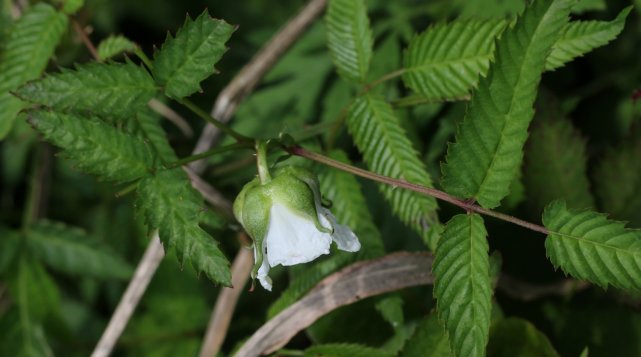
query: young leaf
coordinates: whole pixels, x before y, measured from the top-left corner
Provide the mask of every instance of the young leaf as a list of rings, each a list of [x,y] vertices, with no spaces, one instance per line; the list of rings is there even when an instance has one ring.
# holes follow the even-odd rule
[[[214,66],[220,59],[227,49],[225,45],[236,28],[222,20],[212,19],[206,10],[194,21],[188,15],[182,28],[177,32],[176,37],[168,36],[160,51],[155,53],[153,67],[154,79],[163,86],[166,95],[175,99],[186,97],[200,90],[200,83],[216,71]]]
[[[541,0],[532,4],[519,19],[514,27],[506,31],[497,43],[496,61],[491,66],[487,77],[482,79],[469,107],[465,118],[457,133],[456,142],[448,148],[447,162],[442,168],[443,172],[442,185],[447,192],[462,198],[471,198],[479,202],[483,207],[490,208],[496,207],[509,192],[509,186],[515,177],[523,156],[523,146],[527,137],[527,128],[533,115],[533,105],[547,54],[567,22],[572,0]]]
[[[43,134],[46,139],[63,149],[66,156],[77,162],[78,167],[92,174],[114,181],[130,181],[146,175],[155,164],[155,159],[149,144],[131,135],[126,134],[112,126],[95,119],[89,119],[73,115],[42,110],[27,112],[28,122],[37,130]]]
[[[135,51],[138,47],[136,44],[127,38],[121,35],[112,35],[103,40],[98,44],[97,49],[98,56],[100,60],[104,61],[111,58],[123,53],[131,52]]]
[[[212,280],[225,286],[231,286],[231,279],[228,261],[219,249],[215,240],[199,226],[198,216],[203,213],[202,204],[202,198],[198,192],[191,187],[188,177],[181,169],[159,171],[156,175],[150,175],[139,181],[137,207],[146,219],[149,230],[158,229],[161,240],[167,249],[175,249],[177,257],[182,266],[187,259],[198,272],[203,272]]]
[[[569,210],[564,202],[556,201],[547,206],[543,214],[543,222],[546,228],[550,231],[545,243],[547,254],[554,266],[577,278],[590,281],[605,288],[610,285],[618,288],[637,291],[641,290],[641,230],[626,229],[624,223],[607,219],[605,215],[587,210],[579,211]]]
[[[442,23],[430,28],[411,41],[404,55],[404,61],[405,71],[402,78],[406,86],[422,96],[436,100],[441,99],[461,97],[469,94],[470,89],[476,86],[479,75],[486,73],[494,53],[494,45],[495,39],[505,28],[506,22],[502,20],[481,21],[475,20],[457,21],[448,24]]]
[[[420,322],[411,338],[406,343],[399,357],[429,356],[434,357],[454,357],[450,349],[447,335],[436,314],[431,314]]]
[[[524,171],[524,180],[527,191],[528,203],[536,214],[540,214],[548,203],[557,199],[564,199],[572,208],[594,208],[594,202],[590,189],[587,174],[587,160],[585,140],[581,137],[579,132],[574,128],[569,120],[562,118],[558,120],[546,120],[534,123],[526,147],[526,153]]]
[[[477,214],[459,214],[451,219],[447,224],[437,247],[432,271],[435,279],[434,288],[434,294],[437,300],[437,310],[449,334],[450,345],[456,356],[484,356],[487,343],[490,323],[492,289],[490,278],[487,234],[482,217]]]
[[[634,227],[641,228],[641,159],[641,126],[637,126],[623,145],[616,149],[609,150],[599,162],[594,173],[594,180],[595,188],[601,203],[603,210],[611,214],[617,219],[629,221]]]
[[[58,74],[50,75],[38,80],[30,82],[16,91],[17,95],[24,100],[40,104],[58,110],[71,110],[75,112],[89,112],[99,116],[108,117],[126,118],[131,116],[140,109],[145,107],[148,101],[153,98],[157,90],[153,80],[147,71],[127,60],[127,63],[112,63],[108,64],[98,63],[90,63],[76,66],[76,70],[63,70]]]
[[[84,276],[100,278],[130,279],[133,270],[122,258],[117,255],[107,246],[101,243],[78,228],[68,227],[61,223],[45,221],[41,221],[30,226],[27,235],[30,250],[41,260],[52,268],[63,273],[78,276]]]
[[[605,45],[616,38],[622,31],[624,27],[626,18],[632,9],[632,6],[628,6],[620,12],[616,18],[610,22],[606,21],[574,21],[564,28],[561,36],[553,46],[551,52],[548,56],[546,61],[545,70],[553,70],[594,49]]]
[[[393,354],[380,349],[362,345],[342,343],[334,343],[332,344],[321,344],[315,345],[305,350],[304,357],[379,357],[392,357]]]
[[[2,45],[3,50],[0,54],[0,109],[0,140],[4,138],[10,130],[17,114],[24,106],[22,102],[8,93],[28,81],[39,77],[51,57],[67,26],[67,18],[64,14],[56,12],[54,8],[44,3],[38,3],[27,10],[20,19],[13,24],[5,44]]]
[[[432,183],[430,177],[412,145],[401,126],[391,106],[380,97],[369,94],[356,99],[350,108],[347,121],[349,131],[370,169],[379,174],[430,187]],[[380,185],[381,190],[390,203],[395,214],[405,223],[411,226],[422,236],[426,235],[430,225],[437,224],[436,212],[437,206],[435,199],[406,190],[398,190],[386,185]]]
[[[363,0],[329,0],[327,14],[325,18],[327,29],[327,37],[329,50],[338,72],[347,81],[362,83],[366,79],[372,54],[373,43],[366,6]]]

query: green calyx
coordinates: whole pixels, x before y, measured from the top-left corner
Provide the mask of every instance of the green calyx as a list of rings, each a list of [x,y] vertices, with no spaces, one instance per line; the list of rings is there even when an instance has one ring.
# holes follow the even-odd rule
[[[269,228],[271,207],[275,204],[283,205],[296,214],[313,221],[319,231],[331,233],[334,229],[323,227],[318,218],[318,212],[321,202],[318,179],[314,173],[305,168],[289,166],[276,169],[271,176],[271,180],[263,184],[256,178],[245,185],[234,202],[234,215],[253,240],[255,251],[255,264],[252,271],[252,278],[255,278],[264,258],[264,241]]]

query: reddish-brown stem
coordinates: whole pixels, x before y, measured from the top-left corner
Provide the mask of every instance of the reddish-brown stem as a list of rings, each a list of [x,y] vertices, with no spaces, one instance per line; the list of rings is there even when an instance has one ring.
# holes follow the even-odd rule
[[[75,32],[79,35],[82,41],[86,47],[89,51],[91,55],[95,60],[100,61],[100,57],[99,56],[96,48],[80,24],[75,18],[71,18],[71,22]]]
[[[303,148],[298,146],[286,148],[289,153],[309,159],[335,168],[368,179],[385,184],[413,191],[448,202],[464,209],[469,212],[473,212],[489,216],[521,226],[528,229],[548,235],[549,231],[545,227],[502,213],[481,207],[469,201],[459,199],[439,190],[396,179],[381,175],[362,169],[337,161],[317,153],[308,151]]]

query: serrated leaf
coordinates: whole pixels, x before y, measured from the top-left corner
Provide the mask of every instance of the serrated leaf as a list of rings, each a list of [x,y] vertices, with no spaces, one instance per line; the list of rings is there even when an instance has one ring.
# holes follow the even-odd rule
[[[502,20],[481,21],[477,20],[457,21],[447,24],[443,23],[433,26],[411,41],[404,55],[404,62],[405,70],[402,78],[407,87],[427,98],[442,99],[460,97],[467,95],[471,88],[475,87],[480,74],[486,73],[494,53],[494,45],[495,39],[504,29],[507,23]]]
[[[134,120],[129,121],[133,127],[131,130],[132,133],[149,143],[152,149],[155,153],[163,162],[167,163],[176,161],[178,158],[173,149],[169,143],[165,130],[162,127],[160,122],[162,119],[149,108],[145,108],[136,113]]]
[[[637,126],[623,144],[617,148],[608,150],[598,163],[594,172],[594,183],[596,192],[599,198],[602,209],[617,219],[629,221],[634,227],[641,228],[641,159],[641,126]]]
[[[556,201],[547,206],[543,214],[543,224],[550,231],[545,243],[547,254],[554,266],[579,279],[587,280],[605,288],[610,285],[618,288],[637,291],[641,290],[641,230],[626,229],[624,223],[607,219],[605,215],[587,210],[570,210],[564,202]]]
[[[366,79],[372,54],[373,42],[367,14],[367,9],[363,0],[330,0],[328,6],[326,17],[328,48],[338,72],[345,80],[362,83]]]
[[[574,21],[564,28],[561,36],[554,45],[551,52],[547,58],[545,70],[554,70],[594,49],[605,45],[616,38],[622,31],[625,25],[625,21],[633,6],[628,6],[620,12],[614,20],[610,21]]]
[[[98,45],[97,48],[98,57],[103,61],[124,53],[133,52],[138,48],[137,44],[130,40],[124,36],[120,35],[112,35],[101,41]]]
[[[477,200],[482,207],[491,208],[496,207],[509,192],[509,186],[515,177],[523,156],[523,146],[527,137],[527,129],[534,112],[533,105],[547,54],[567,21],[572,1],[568,0],[546,1],[540,0],[528,7],[515,26],[504,33],[497,43],[496,61],[491,66],[487,77],[480,80],[479,88],[469,106],[465,118],[456,135],[456,141],[448,149],[447,162],[442,168],[443,174],[442,185],[447,192],[458,197]]]
[[[488,356],[510,356],[533,357],[560,357],[559,353],[555,350],[548,338],[531,323],[525,319],[511,318],[502,319],[493,324],[490,334],[490,338],[488,346]]]
[[[487,234],[483,220],[479,214],[459,214],[451,219],[447,224],[436,249],[432,272],[435,278],[434,289],[434,295],[437,300],[437,311],[449,334],[450,345],[456,356],[484,356],[487,343],[490,323],[492,288],[490,280]]]
[[[37,130],[42,133],[47,140],[62,148],[66,157],[75,161],[80,169],[109,180],[122,182],[137,179],[147,174],[155,164],[155,158],[148,144],[133,136],[120,131],[114,127],[101,121],[72,115],[41,110],[39,111],[30,111],[26,115],[30,124]]]
[[[423,97],[434,101],[459,100],[465,98],[476,85],[480,76],[485,76],[490,62],[495,57],[495,41],[510,23],[504,20],[458,20],[450,23],[438,24],[429,28],[419,35],[412,39],[404,56],[404,67],[403,80],[406,86]],[[561,35],[552,46],[552,50],[546,58],[545,70],[554,70],[594,49],[605,45],[616,37],[622,30],[630,8],[626,8],[612,21],[576,21],[568,23],[561,31]]]
[[[436,314],[432,313],[420,322],[411,338],[407,341],[399,357],[413,357],[423,355],[433,357],[454,357],[450,349],[448,337]]]
[[[39,3],[29,8],[12,26],[6,44],[2,45],[3,50],[0,54],[0,109],[0,140],[6,136],[12,127],[17,114],[23,107],[22,102],[8,93],[29,80],[38,78],[46,66],[66,28],[68,20],[64,14],[56,12],[54,8],[44,3]]]
[[[134,269],[107,246],[101,243],[78,228],[70,227],[58,222],[41,221],[30,226],[27,235],[29,247],[34,254],[47,265],[57,271],[75,276],[85,276],[99,278],[129,279]]]
[[[214,66],[226,51],[225,45],[236,28],[222,20],[212,19],[206,11],[193,21],[188,15],[183,25],[178,31],[175,37],[168,36],[160,51],[155,53],[153,67],[154,76],[157,82],[164,86],[164,91],[167,96],[176,99],[186,97],[201,90],[199,83],[215,72]]]
[[[160,237],[166,249],[175,249],[177,257],[182,266],[188,260],[198,272],[203,272],[212,280],[225,286],[231,286],[231,276],[228,261],[219,249],[215,240],[199,226],[199,215],[203,213],[203,204],[201,195],[192,187],[186,174],[180,169],[161,171],[154,175],[150,175],[139,181],[137,207],[146,219],[149,230],[158,229]]]
[[[85,112],[104,117],[126,118],[131,116],[137,111],[146,106],[156,93],[157,89],[153,80],[147,71],[127,60],[127,63],[90,63],[77,66],[75,70],[63,69],[61,73],[49,75],[41,79],[30,82],[18,89],[15,93],[19,98],[59,110],[69,110],[75,112]]]
[[[369,94],[357,98],[349,110],[347,122],[349,131],[369,168],[379,174],[429,187],[433,186],[429,175],[401,126],[391,106],[380,97]],[[437,205],[434,198],[425,196],[412,191],[396,189],[387,185],[379,185],[386,199],[390,202],[393,212],[406,224],[413,228],[422,236],[429,234],[430,226],[438,224],[436,213]]]
[[[305,350],[304,357],[391,357],[393,354],[382,350],[367,346],[357,344],[339,343],[334,343],[332,344],[322,344],[313,346]]]
[[[594,208],[594,200],[591,194],[587,174],[587,158],[585,141],[569,120],[562,118],[558,120],[546,120],[539,122],[535,121],[530,131],[530,136],[527,142],[524,172],[524,182],[526,186],[528,202],[533,211],[539,214],[548,203],[557,199],[564,199],[572,208]]]

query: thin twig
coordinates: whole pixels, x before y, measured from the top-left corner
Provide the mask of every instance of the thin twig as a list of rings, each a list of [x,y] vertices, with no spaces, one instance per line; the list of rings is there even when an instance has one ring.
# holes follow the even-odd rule
[[[186,137],[191,138],[194,134],[192,129],[186,120],[176,112],[168,106],[159,100],[154,98],[150,100],[148,104],[150,108],[168,120],[176,126]]]
[[[76,19],[72,17],[71,22],[75,32],[78,34],[81,40],[92,56],[95,60],[100,61],[100,57],[99,56],[96,48],[86,32],[81,25]]]
[[[548,235],[549,231],[545,227],[525,221],[515,217],[495,211],[484,208],[470,202],[457,198],[437,189],[427,187],[377,174],[372,172],[337,161],[320,154],[308,151],[298,146],[286,148],[289,153],[309,159],[341,170],[346,172],[394,187],[398,187],[416,192],[445,201],[460,207],[469,212],[474,212],[482,214],[515,224],[534,231]]]
[[[234,260],[231,270],[233,288],[223,288],[219,294],[207,328],[199,356],[204,357],[216,356],[218,353],[224,341],[238,300],[249,278],[252,266],[253,258],[252,252],[247,247],[250,243],[244,232],[239,234],[239,239],[241,242],[241,246]]]
[[[433,280],[431,273],[432,256],[426,253],[407,253],[403,252],[392,254],[372,260],[355,263],[324,279],[302,298],[281,312],[256,331],[234,356],[239,357],[254,357],[264,354],[272,353],[286,345],[288,341],[300,331],[309,326],[323,316],[339,307],[350,304],[365,298],[387,292],[400,290],[408,287],[431,284]]]
[[[543,285],[538,285],[519,280],[507,274],[501,274],[497,284],[497,289],[512,298],[527,302],[550,296],[557,296],[564,297],[576,292],[584,290],[592,286],[588,282],[569,279],[565,279],[555,283]]]
[[[93,357],[105,357],[109,356],[118,339],[121,335],[157,269],[164,256],[163,248],[156,230],[153,234],[149,244],[135,272],[108,325],[96,347],[91,355]]]
[[[248,95],[267,72],[285,52],[301,35],[314,20],[318,17],[325,7],[327,0],[312,0],[272,38],[218,95],[211,113],[216,118],[225,123],[229,122],[240,102]],[[196,154],[210,149],[216,142],[220,132],[213,124],[207,124],[202,133],[193,152]],[[206,161],[194,162],[191,167],[197,172],[203,171]]]

